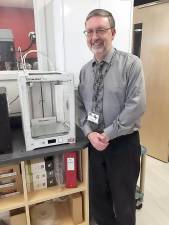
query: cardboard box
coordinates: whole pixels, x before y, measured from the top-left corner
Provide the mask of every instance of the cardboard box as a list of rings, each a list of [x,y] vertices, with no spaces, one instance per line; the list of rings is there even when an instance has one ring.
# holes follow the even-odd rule
[[[26,221],[26,214],[24,213],[20,213],[22,214],[15,215],[10,217],[10,224],[13,225],[26,225],[27,224]]]
[[[47,179],[43,179],[33,182],[33,188],[34,190],[38,190],[42,189],[47,188]]]
[[[0,188],[4,186],[8,186],[8,183],[10,186],[11,183],[15,183],[16,181],[16,177],[7,177],[5,178],[0,178]]]
[[[4,178],[18,175],[19,173],[20,175],[20,169],[18,165],[10,165],[8,166],[0,166],[0,178]]]
[[[34,159],[30,160],[31,166],[31,170],[32,174],[37,173],[41,173],[45,171],[46,171],[45,168],[45,162],[43,158],[39,159]]]
[[[81,193],[76,193],[69,196],[69,198],[70,211],[71,213],[72,219],[75,225],[81,223],[82,223],[83,219],[82,198],[82,197]]]
[[[0,181],[1,191],[3,190],[2,188],[13,186],[12,183],[15,183],[16,191],[21,193],[23,192],[22,179],[20,169],[20,165],[10,165],[8,166],[0,166]]]
[[[43,180],[48,178],[47,177],[46,171],[42,171],[44,172],[34,173],[32,174],[32,178],[33,182],[37,182],[43,179]]]
[[[1,185],[0,186],[0,193],[1,193],[5,192],[3,193],[7,192],[7,193],[11,191],[9,190],[14,190],[18,191],[17,190],[16,182],[12,182],[12,183]],[[10,192],[14,192],[12,191]]]
[[[47,176],[45,168],[45,164],[44,159],[40,158],[42,159],[38,159],[28,160],[25,167],[26,176],[27,188],[28,192],[32,191],[33,190],[37,190],[42,189],[47,187]]]

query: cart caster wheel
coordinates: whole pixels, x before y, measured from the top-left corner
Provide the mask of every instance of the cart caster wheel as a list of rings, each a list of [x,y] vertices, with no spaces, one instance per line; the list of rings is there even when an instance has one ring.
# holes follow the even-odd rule
[[[136,209],[141,209],[143,205],[142,204],[142,203],[138,205],[137,204]]]

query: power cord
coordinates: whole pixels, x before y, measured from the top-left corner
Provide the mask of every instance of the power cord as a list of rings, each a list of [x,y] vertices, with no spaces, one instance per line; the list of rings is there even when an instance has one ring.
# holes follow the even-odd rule
[[[28,69],[26,67],[26,59],[27,55],[29,55],[31,53],[39,53],[44,57],[46,58],[51,68],[53,68],[54,72],[56,69],[54,65],[51,61],[47,55],[40,51],[36,50],[31,50],[29,51],[28,52],[24,54],[22,60],[23,58],[23,70],[24,70]]]

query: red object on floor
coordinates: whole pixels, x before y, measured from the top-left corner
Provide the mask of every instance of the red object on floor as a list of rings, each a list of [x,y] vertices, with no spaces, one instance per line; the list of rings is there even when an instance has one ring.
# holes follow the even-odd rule
[[[68,188],[73,188],[77,187],[77,152],[66,152],[65,154],[64,152],[64,157],[65,173],[65,186]]]

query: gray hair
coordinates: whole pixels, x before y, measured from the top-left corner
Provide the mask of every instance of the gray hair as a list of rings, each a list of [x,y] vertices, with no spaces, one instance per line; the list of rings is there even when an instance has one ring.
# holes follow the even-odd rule
[[[99,16],[103,17],[107,17],[109,21],[111,27],[114,28],[115,28],[115,21],[113,15],[112,16],[111,12],[108,11],[103,9],[95,9],[93,10],[87,15],[85,23],[85,25],[87,21],[92,17]]]

